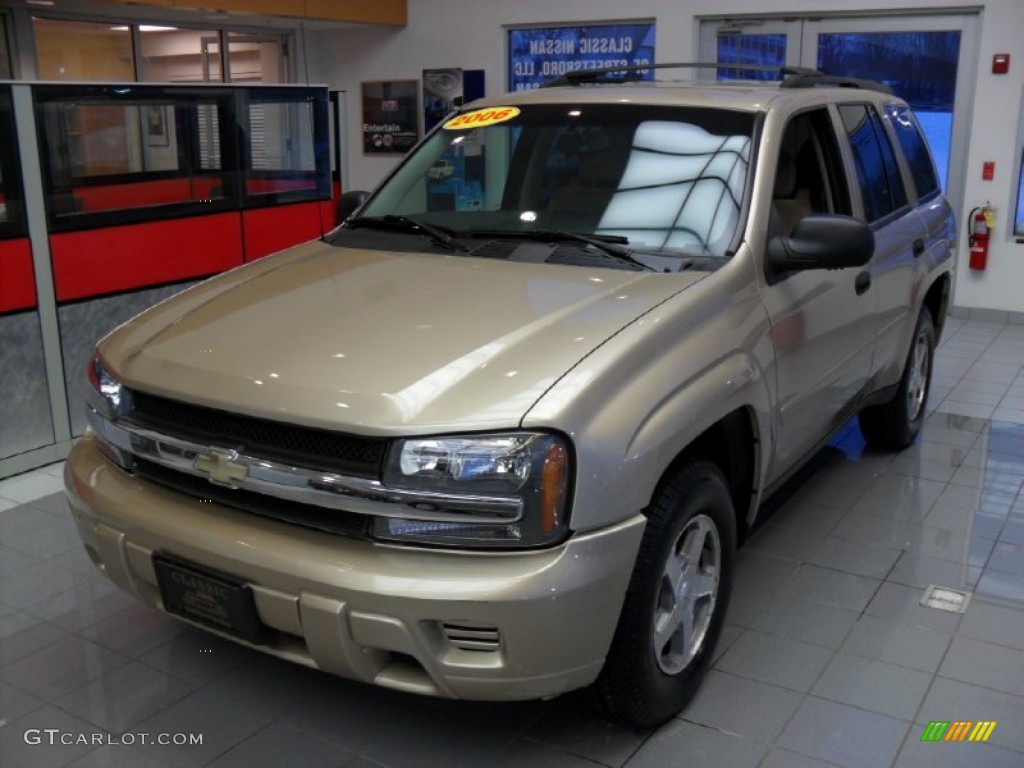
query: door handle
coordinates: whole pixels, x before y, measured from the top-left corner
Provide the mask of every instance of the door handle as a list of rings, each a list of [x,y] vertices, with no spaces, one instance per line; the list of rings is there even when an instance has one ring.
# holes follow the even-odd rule
[[[867,271],[862,271],[857,276],[855,280],[855,289],[857,295],[862,295],[871,287],[871,274]]]
[[[920,257],[924,253],[925,249],[925,243],[922,238],[918,238],[913,241],[912,245],[913,255],[915,258]]]

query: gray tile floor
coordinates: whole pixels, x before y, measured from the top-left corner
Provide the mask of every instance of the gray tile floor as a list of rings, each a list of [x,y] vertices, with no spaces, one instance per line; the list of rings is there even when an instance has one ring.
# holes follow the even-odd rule
[[[98,574],[81,551],[62,503],[59,465],[0,482],[0,764],[7,768],[50,766],[303,766],[417,766],[646,767],[913,766],[1023,766],[1024,757],[1024,326],[951,320],[938,354],[929,418],[917,445],[897,456],[868,453],[852,424],[818,455],[800,482],[740,552],[735,594],[714,667],[693,703],[676,719],[652,733],[639,733],[600,721],[577,693],[553,701],[502,705],[431,700],[370,688],[294,666],[189,629],[118,592]],[[987,743],[921,742],[931,720],[998,722]],[[964,616],[920,606],[923,589],[933,584],[974,592]],[[201,735],[202,744],[143,744],[144,735]]]

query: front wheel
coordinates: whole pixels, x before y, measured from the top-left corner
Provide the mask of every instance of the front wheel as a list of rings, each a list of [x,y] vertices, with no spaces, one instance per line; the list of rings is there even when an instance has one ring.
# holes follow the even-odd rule
[[[708,667],[723,621],[731,586],[736,524],[734,511],[725,478],[715,464],[701,460],[688,463],[676,473],[650,509],[649,518],[610,652],[594,690],[601,705],[609,714],[632,725],[649,728],[666,720],[682,709],[695,692]]]
[[[922,307],[898,389],[892,400],[881,405],[864,409],[859,415],[860,427],[866,442],[871,447],[886,450],[901,450],[911,445],[919,432],[925,418],[927,399],[931,380],[935,342],[935,332],[933,320],[927,307]]]

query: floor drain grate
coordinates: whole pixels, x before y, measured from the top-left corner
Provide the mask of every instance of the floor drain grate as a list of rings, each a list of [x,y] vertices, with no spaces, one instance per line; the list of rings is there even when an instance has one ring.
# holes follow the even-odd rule
[[[920,602],[922,606],[939,609],[948,612],[962,614],[966,612],[972,594],[967,591],[934,585],[930,585],[926,590]]]

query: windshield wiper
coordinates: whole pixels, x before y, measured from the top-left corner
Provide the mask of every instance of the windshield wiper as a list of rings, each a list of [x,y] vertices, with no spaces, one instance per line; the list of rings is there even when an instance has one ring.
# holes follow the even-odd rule
[[[345,224],[346,228],[353,228],[366,227],[397,230],[427,235],[435,245],[439,245],[453,251],[468,253],[469,249],[454,239],[453,232],[441,227],[421,222],[406,216],[389,214],[382,216],[363,216],[351,219]]]
[[[598,249],[600,252],[621,262],[630,264],[651,271],[659,270],[635,258],[632,254],[632,250],[623,246],[629,242],[627,237],[615,235],[590,235],[561,229],[534,229],[532,230],[470,230],[467,234],[474,237],[519,238],[545,242],[565,240],[583,243]]]

